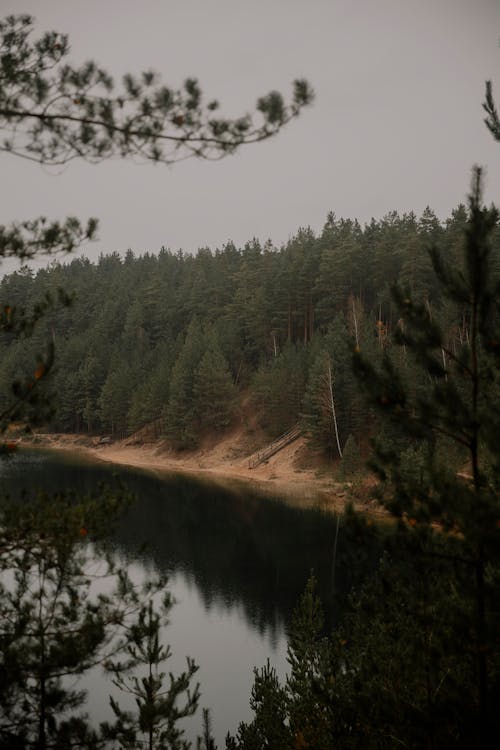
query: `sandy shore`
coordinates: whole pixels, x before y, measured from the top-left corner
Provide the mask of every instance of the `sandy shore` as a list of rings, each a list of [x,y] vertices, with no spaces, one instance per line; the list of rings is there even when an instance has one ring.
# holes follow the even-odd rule
[[[358,507],[375,510],[373,501],[365,497],[363,501],[353,497],[347,484],[334,481],[332,468],[313,461],[302,437],[253,470],[249,465],[250,452],[247,436],[240,430],[227,435],[216,443],[203,445],[195,451],[178,453],[169,448],[161,441],[140,443],[129,440],[115,441],[107,444],[77,435],[39,435],[38,443],[48,448],[73,452],[97,460],[135,467],[161,474],[181,473],[198,476],[226,486],[244,483],[250,483],[267,494],[277,495],[294,505],[312,507],[316,506],[332,510],[341,510],[347,502],[353,500]]]

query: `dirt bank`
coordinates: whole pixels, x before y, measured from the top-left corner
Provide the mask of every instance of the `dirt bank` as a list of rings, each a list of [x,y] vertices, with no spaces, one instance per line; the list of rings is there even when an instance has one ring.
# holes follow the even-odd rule
[[[76,435],[38,435],[37,443],[54,449],[65,450],[93,457],[98,460],[136,467],[160,473],[183,473],[205,477],[224,485],[246,482],[259,487],[265,492],[283,497],[290,503],[309,507],[320,506],[326,509],[341,510],[350,499],[360,508],[375,512],[375,504],[366,491],[353,495],[349,485],[334,481],[332,467],[323,463],[306,445],[304,438],[300,438],[254,469],[250,469],[249,460],[254,445],[242,428],[231,432],[216,442],[208,439],[195,451],[175,452],[164,441],[140,442],[132,438],[104,443],[98,440]]]
[[[50,434],[38,436],[37,443],[56,450],[64,450],[93,457],[97,460],[137,467],[158,473],[184,473],[202,477],[226,486],[247,483],[260,488],[264,492],[281,497],[291,504],[306,507],[320,507],[331,510],[341,510],[347,502],[351,501],[361,510],[377,513],[376,503],[370,496],[369,486],[358,488],[355,495],[348,484],[335,481],[333,468],[308,448],[304,438],[300,438],[256,468],[251,469],[249,459],[256,446],[243,429],[231,432],[216,442],[208,438],[196,451],[175,452],[163,441],[144,442],[131,438],[104,443],[96,439],[75,435]]]

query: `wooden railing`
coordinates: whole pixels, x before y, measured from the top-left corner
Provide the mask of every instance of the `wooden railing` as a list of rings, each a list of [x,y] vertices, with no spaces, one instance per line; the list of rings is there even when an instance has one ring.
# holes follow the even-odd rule
[[[137,430],[128,437],[131,442],[138,441],[156,440],[157,438],[161,437],[164,426],[164,417],[158,417]]]
[[[300,437],[301,433],[301,428],[297,425],[296,425],[286,432],[270,444],[253,455],[249,459],[249,467],[251,470],[264,462],[291,443]]]

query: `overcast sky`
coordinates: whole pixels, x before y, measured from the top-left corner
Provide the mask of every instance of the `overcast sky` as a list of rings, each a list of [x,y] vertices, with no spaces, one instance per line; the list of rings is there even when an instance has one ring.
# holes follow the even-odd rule
[[[292,79],[306,76],[316,92],[316,103],[269,142],[246,147],[219,163],[190,161],[171,166],[112,161],[96,166],[73,162],[56,176],[40,166],[0,153],[2,184],[0,223],[43,215],[60,219],[69,214],[100,219],[99,240],[83,249],[93,259],[101,252],[158,251],[161,246],[192,252],[203,246],[220,247],[231,238],[238,246],[254,236],[281,246],[302,225],[320,231],[329,211],[364,222],[393,210],[421,212],[428,203],[444,219],[467,193],[472,164],[487,166],[487,199],[500,205],[500,144],[495,144],[483,123],[484,80],[492,78],[500,104],[500,0],[140,0],[0,0],[2,14],[25,12],[35,15],[39,32],[52,29],[69,33],[71,46],[70,60],[77,64],[92,57],[116,76],[153,67],[169,86],[179,86],[188,75],[198,77],[206,96],[220,100],[224,114],[237,116],[253,108],[256,98],[274,88],[288,93]]]

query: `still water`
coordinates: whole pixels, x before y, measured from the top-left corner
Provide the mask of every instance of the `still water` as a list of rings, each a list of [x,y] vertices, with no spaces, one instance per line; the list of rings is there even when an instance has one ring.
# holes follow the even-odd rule
[[[332,594],[332,556],[336,519],[325,513],[294,508],[249,489],[231,491],[181,476],[160,477],[136,470],[85,461],[66,455],[39,451],[18,453],[12,459],[0,463],[1,490],[14,496],[22,487],[28,491],[94,490],[102,483],[124,482],[135,498],[116,535],[116,554],[129,563],[136,581],[150,572],[168,573],[170,590],[176,602],[166,634],[174,654],[166,669],[177,673],[185,668],[185,655],[190,655],[200,667],[196,677],[201,685],[202,697],[199,705],[211,708],[214,732],[219,748],[223,748],[226,732],[235,733],[239,722],[250,718],[249,700],[255,666],[263,666],[268,658],[282,678],[286,672],[286,635],[290,616],[310,573],[314,569],[330,626],[338,615],[339,604],[356,577],[356,541],[351,532],[340,536],[335,572],[336,606]],[[95,722],[111,717],[107,708],[110,685],[95,674],[89,687],[88,713]],[[193,741],[201,729],[201,709],[185,729]]]

